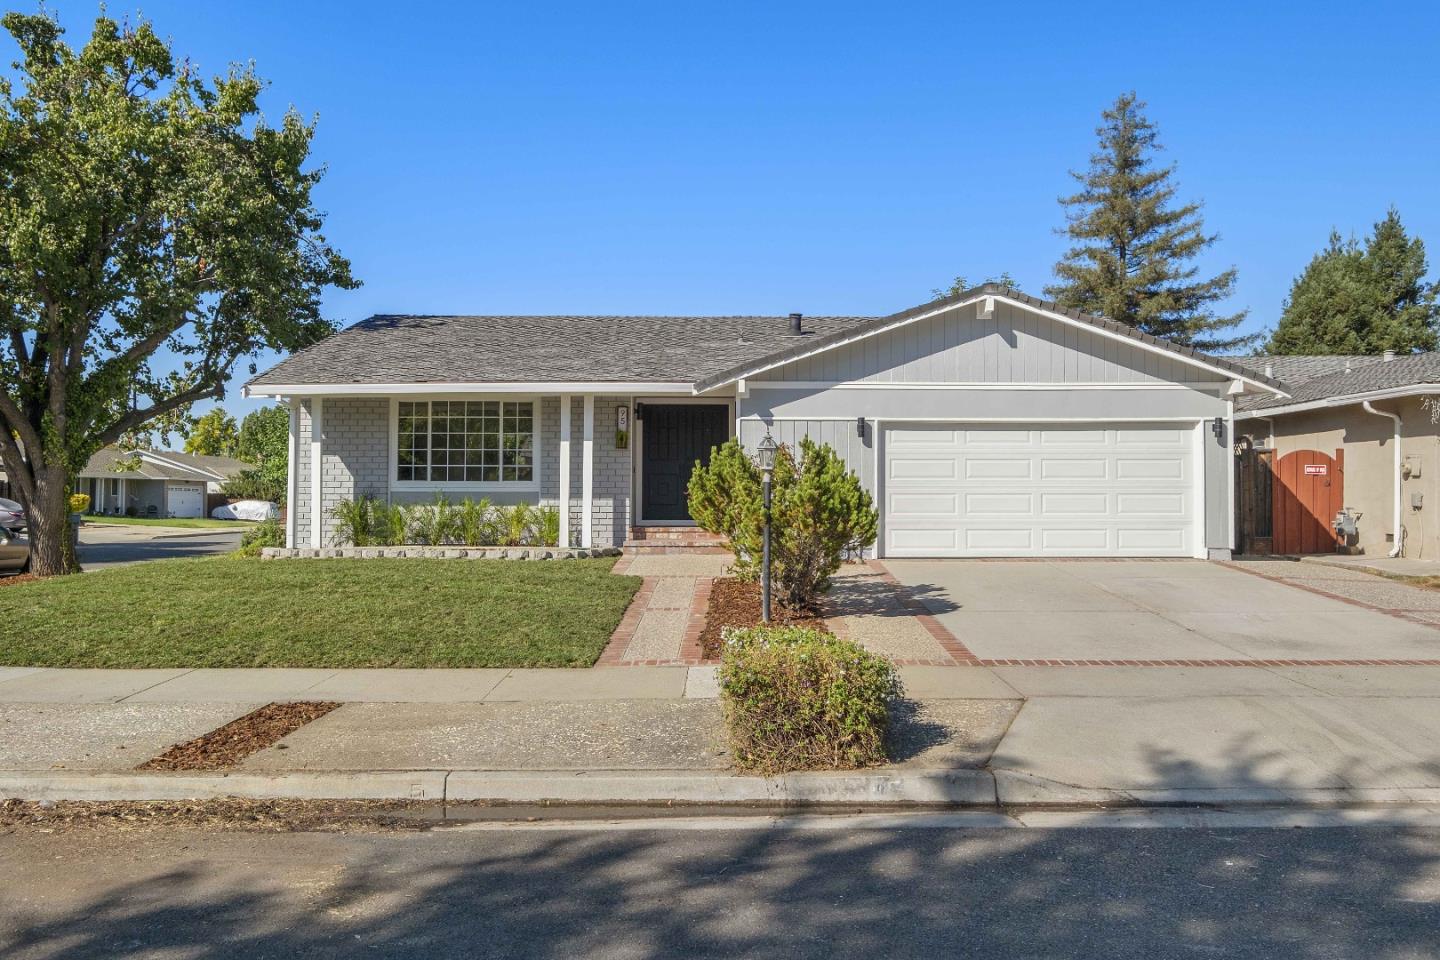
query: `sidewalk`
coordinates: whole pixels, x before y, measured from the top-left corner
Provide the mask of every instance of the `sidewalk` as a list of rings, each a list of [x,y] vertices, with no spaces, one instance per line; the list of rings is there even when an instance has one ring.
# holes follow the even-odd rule
[[[769,780],[729,773],[712,668],[658,667],[617,670],[233,670],[83,671],[0,668],[0,795],[36,799],[150,799],[233,795],[609,803],[655,802],[1024,805],[1118,803],[1267,803],[1440,802],[1440,667],[1349,667],[1344,668],[902,667],[911,703],[897,715],[892,766],[844,774],[809,774]],[[271,700],[338,700],[346,704],[222,773],[133,773],[134,767],[172,744],[201,735]]]

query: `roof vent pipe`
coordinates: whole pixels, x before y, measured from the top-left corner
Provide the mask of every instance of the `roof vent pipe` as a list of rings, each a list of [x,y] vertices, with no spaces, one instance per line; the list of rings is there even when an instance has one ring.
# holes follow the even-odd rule
[[[1388,349],[1383,352],[1382,356],[1383,362],[1390,362],[1396,359],[1396,352],[1392,349]]]
[[[789,313],[790,335],[801,335],[803,332],[802,325],[803,315],[800,313]]]

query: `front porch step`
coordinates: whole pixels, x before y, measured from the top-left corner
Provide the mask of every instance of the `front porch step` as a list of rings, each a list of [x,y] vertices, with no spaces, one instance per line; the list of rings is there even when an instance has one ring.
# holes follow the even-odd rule
[[[693,553],[728,553],[724,538],[693,526],[651,526],[647,527],[633,527],[623,548],[626,553],[636,554]]]

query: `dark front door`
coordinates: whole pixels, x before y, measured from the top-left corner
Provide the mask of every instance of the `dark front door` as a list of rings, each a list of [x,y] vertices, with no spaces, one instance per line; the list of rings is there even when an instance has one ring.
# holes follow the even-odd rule
[[[728,406],[723,404],[645,404],[643,414],[641,520],[648,522],[689,522],[687,487],[695,462],[708,463],[712,448],[724,443],[729,437]]]

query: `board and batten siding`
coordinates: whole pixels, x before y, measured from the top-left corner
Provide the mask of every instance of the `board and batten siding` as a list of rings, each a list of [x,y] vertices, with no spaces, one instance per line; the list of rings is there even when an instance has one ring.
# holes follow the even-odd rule
[[[1226,377],[1180,360],[997,301],[992,319],[979,319],[975,304],[825,353],[789,363],[751,379],[748,392],[737,399],[738,435],[751,451],[768,430],[779,443],[794,443],[802,434],[833,446],[879,503],[882,499],[876,466],[884,460],[882,425],[897,422],[981,422],[1001,420],[1034,424],[1074,421],[1137,421],[1190,423],[1227,417]],[[1231,464],[1228,441],[1206,426],[1203,462],[1206,547],[1221,551],[1229,546],[1231,518],[1228,487]],[[856,429],[860,416],[867,420],[863,440]]]
[[[1137,348],[1113,337],[1054,320],[999,300],[990,319],[978,318],[979,304],[970,305],[786,365],[752,378],[758,381],[868,382],[875,383],[1159,383],[1217,381],[1221,378],[1170,356]]]

